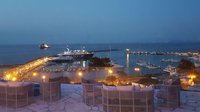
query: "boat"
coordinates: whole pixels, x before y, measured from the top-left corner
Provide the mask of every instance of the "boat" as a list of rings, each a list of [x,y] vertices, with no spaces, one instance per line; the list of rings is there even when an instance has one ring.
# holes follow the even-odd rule
[[[176,63],[180,61],[173,59],[172,59],[161,59],[161,62],[169,62]]]
[[[67,48],[67,50],[61,53],[57,54],[57,56],[69,56],[73,58],[75,60],[88,60],[93,57],[94,53],[90,52],[87,51],[83,49],[79,50],[69,50],[69,48]]]
[[[170,65],[169,65],[164,69],[163,70],[163,71],[171,73],[169,74],[171,75],[176,74],[176,67],[174,67]]]
[[[192,57],[188,57],[188,59],[190,59],[194,61],[200,61],[200,57],[198,56],[194,56]]]
[[[47,44],[43,42],[44,43],[40,44],[39,48],[40,46],[40,49],[44,49],[49,48],[48,44]]]
[[[157,66],[154,64],[147,64],[145,67],[149,69],[159,69],[160,67],[161,66]]]
[[[147,63],[144,61],[139,60],[136,64],[136,65],[141,66],[147,66]]]
[[[194,63],[195,67],[198,68],[200,67],[200,63]]]

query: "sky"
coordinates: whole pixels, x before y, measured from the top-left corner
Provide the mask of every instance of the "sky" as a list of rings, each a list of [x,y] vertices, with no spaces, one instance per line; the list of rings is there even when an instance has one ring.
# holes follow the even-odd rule
[[[42,42],[42,41],[53,44],[82,43],[112,43],[149,42],[187,42],[189,41],[200,42],[200,0],[0,0],[0,44],[37,44]]]

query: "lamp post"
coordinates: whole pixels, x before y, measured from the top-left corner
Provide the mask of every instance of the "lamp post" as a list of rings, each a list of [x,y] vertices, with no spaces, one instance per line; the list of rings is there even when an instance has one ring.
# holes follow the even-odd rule
[[[78,73],[79,78],[80,76],[81,78],[83,74],[80,70]]]
[[[42,77],[42,81],[45,82],[46,76],[44,74]]]
[[[113,70],[111,69],[109,69],[108,72],[109,74],[113,74]]]

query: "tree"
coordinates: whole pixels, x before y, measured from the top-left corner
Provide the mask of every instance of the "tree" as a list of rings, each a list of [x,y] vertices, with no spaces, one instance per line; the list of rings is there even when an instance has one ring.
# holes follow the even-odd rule
[[[146,77],[141,79],[136,83],[139,83],[145,85],[150,85],[155,84],[153,85],[158,84],[159,84],[159,81],[157,79],[153,79],[149,77]]]
[[[111,82],[117,81],[115,80],[118,79],[114,76],[107,76],[106,79],[106,81]]]
[[[109,63],[112,61],[108,58],[102,58],[94,57],[90,59],[89,62],[89,67],[110,67],[113,66]]]
[[[177,67],[178,72],[181,73],[187,73],[195,70],[195,66],[194,63],[189,60],[185,59],[182,59],[179,63]]]

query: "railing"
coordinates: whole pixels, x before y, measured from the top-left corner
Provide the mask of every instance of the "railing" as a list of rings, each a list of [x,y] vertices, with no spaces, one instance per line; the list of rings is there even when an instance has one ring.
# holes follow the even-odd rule
[[[155,85],[154,89],[155,93],[154,91],[155,101],[155,106],[158,107],[163,107],[176,108],[180,106],[180,86],[178,85]]]
[[[61,89],[60,85],[61,85],[60,81],[56,81],[58,82],[46,82],[40,83],[40,93],[43,101],[52,101],[59,100],[61,97]]]
[[[15,86],[11,86],[5,85],[7,86],[0,86],[0,105],[2,105],[8,107],[14,107],[16,108],[28,105],[28,104],[32,103],[33,93],[32,84],[28,84],[30,85]]]

